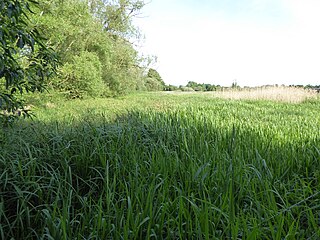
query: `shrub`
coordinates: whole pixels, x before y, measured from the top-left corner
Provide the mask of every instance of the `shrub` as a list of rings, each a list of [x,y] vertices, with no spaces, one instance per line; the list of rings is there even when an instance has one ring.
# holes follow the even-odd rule
[[[165,91],[177,91],[179,88],[173,85],[169,85],[165,86]]]
[[[60,83],[68,92],[72,98],[81,98],[87,95],[90,96],[100,96],[104,91],[106,87],[102,79],[102,66],[97,55],[93,52],[89,52],[83,51],[79,56],[75,56],[72,63],[67,63],[62,67],[61,72],[61,79]]]
[[[146,84],[145,84],[148,91],[159,91],[164,90],[164,86],[161,82],[160,83],[157,79],[148,77],[146,80]]]
[[[181,91],[187,92],[191,92],[195,90],[194,89],[190,87],[186,87],[182,86],[179,88]]]

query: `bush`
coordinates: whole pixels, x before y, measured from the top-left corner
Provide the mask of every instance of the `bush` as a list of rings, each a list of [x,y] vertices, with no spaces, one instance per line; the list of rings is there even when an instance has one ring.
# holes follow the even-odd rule
[[[166,86],[165,87],[165,91],[175,91],[179,90],[179,88],[173,85],[168,85]]]
[[[146,80],[146,84],[145,84],[148,91],[160,91],[164,90],[164,86],[161,82],[160,83],[157,79],[148,77]]]
[[[79,56],[75,56],[72,63],[67,63],[62,67],[61,72],[61,79],[60,83],[64,90],[67,90],[72,98],[81,98],[87,95],[95,97],[100,96],[104,91],[107,88],[102,79],[102,66],[100,61],[97,55],[93,52],[89,52],[83,51]]]
[[[190,87],[185,87],[183,86],[179,88],[181,91],[186,92],[190,92],[194,91],[194,89]]]

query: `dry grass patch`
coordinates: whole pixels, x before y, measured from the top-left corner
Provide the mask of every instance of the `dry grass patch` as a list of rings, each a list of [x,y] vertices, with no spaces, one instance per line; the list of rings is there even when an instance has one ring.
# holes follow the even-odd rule
[[[267,88],[244,89],[242,90],[230,90],[218,92],[214,92],[212,96],[227,99],[238,99],[261,100],[271,100],[283,102],[294,103],[299,103],[312,98],[316,98],[318,94],[313,90],[308,90],[300,88],[288,87],[269,87]]]

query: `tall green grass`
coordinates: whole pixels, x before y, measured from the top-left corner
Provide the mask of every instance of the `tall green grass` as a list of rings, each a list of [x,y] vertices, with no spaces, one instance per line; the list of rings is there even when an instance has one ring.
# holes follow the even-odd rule
[[[13,127],[1,130],[0,155],[0,239],[11,239],[196,239],[320,239],[320,133],[319,102],[313,101],[297,104],[289,104],[266,101],[239,101],[214,99],[204,96],[164,96],[160,94],[140,94],[112,100],[60,101],[52,105],[38,104],[37,118],[33,121],[25,120],[17,123]]]

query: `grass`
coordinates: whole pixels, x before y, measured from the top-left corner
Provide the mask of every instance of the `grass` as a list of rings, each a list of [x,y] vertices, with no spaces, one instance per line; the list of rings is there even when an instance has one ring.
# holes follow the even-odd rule
[[[306,89],[294,87],[281,87],[268,86],[264,87],[251,88],[235,89],[227,89],[220,91],[208,92],[202,93],[211,97],[218,98],[236,100],[268,100],[280,102],[293,103],[299,103],[317,98],[318,98],[318,93],[314,90]],[[194,95],[194,92],[162,92],[165,94],[180,94],[184,95],[189,94]]]
[[[128,96],[116,99],[95,99],[68,101],[50,95],[42,99],[33,99],[33,103],[38,118],[18,122],[11,128],[2,129],[0,141],[0,238],[7,239],[231,239],[320,239],[320,157],[319,118],[320,100],[310,100],[295,104],[265,100],[229,100],[216,98],[203,94],[178,94],[148,93]]]
[[[240,90],[235,90],[218,92],[214,92],[213,96],[230,99],[240,99],[261,100],[267,100],[265,99],[276,101],[294,103],[299,103],[311,99],[316,98],[318,94],[317,95],[317,91],[300,88],[292,87],[264,87],[260,88],[252,89],[251,88]]]

